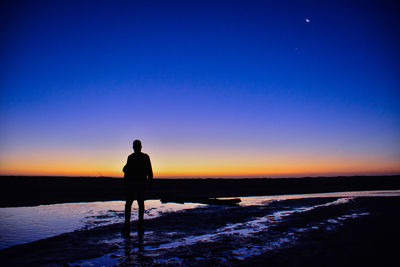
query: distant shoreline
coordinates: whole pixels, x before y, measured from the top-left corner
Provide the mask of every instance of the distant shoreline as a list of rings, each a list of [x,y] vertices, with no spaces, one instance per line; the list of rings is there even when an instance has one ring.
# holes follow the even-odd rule
[[[400,178],[400,173],[394,172],[382,173],[379,172],[375,173],[367,174],[363,173],[335,174],[329,175],[331,174],[322,175],[318,174],[312,175],[303,175],[283,176],[285,175],[279,176],[208,176],[162,176],[160,177],[158,176],[154,179],[169,180],[174,180],[179,179],[189,180],[220,179],[230,179],[234,180],[239,179],[293,179],[316,178],[341,178],[364,177],[384,177],[399,176]],[[89,179],[99,178],[123,179],[123,176],[117,176],[97,175],[98,176],[81,175],[32,175],[4,174],[0,174],[0,179],[13,177],[36,178],[91,178]]]
[[[374,190],[400,190],[400,175],[388,175],[386,176],[354,176],[322,177],[286,178],[221,178],[155,179],[152,188],[147,194],[147,199],[159,199],[163,198],[186,199],[225,197],[234,197],[314,193]],[[124,200],[123,178],[97,177],[64,177],[42,176],[0,176],[0,207],[34,206],[39,205],[73,202],[80,202]]]

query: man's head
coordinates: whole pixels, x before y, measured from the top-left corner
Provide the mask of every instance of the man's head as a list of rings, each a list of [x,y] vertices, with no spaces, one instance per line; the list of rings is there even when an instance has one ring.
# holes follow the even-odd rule
[[[140,140],[136,140],[133,142],[133,146],[134,152],[141,152],[142,144],[141,146],[141,142]]]

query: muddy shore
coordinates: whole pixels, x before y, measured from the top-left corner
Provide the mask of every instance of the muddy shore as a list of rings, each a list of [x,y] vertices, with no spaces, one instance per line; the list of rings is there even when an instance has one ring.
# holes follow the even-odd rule
[[[397,261],[398,249],[397,242],[400,237],[399,225],[400,219],[396,209],[400,203],[400,197],[362,197],[353,199],[322,198],[290,200],[270,202],[260,206],[232,207],[211,206],[174,213],[168,213],[153,219],[146,220],[144,236],[139,237],[133,223],[132,236],[124,239],[120,233],[121,223],[97,227],[90,230],[80,230],[45,239],[0,250],[0,260],[6,266],[98,266],[102,265],[123,266],[390,266]]]
[[[147,194],[147,199],[167,199],[171,198],[184,201],[189,198],[192,200],[204,198],[252,196],[311,193],[372,190],[393,190],[400,189],[400,175],[394,176],[364,176],[342,177],[271,178],[244,179],[155,179],[152,187]],[[38,177],[16,176],[1,176],[0,181],[0,207],[32,206],[46,204],[77,202],[124,200],[123,178],[93,177]]]

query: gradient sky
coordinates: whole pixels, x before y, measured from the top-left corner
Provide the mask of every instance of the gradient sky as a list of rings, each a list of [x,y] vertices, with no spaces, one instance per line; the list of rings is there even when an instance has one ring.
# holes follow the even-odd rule
[[[142,139],[144,152],[150,154],[156,176],[205,177],[242,177],[393,173],[400,173],[400,7],[395,1],[119,1],[11,1],[1,6],[0,79],[0,174],[121,176],[133,139]]]

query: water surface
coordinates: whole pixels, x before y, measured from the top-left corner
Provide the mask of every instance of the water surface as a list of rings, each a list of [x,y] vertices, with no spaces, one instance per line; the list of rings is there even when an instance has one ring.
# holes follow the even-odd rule
[[[124,201],[107,201],[105,202],[67,203],[61,204],[43,205],[31,207],[22,207],[0,208],[0,249],[15,245],[34,241],[72,231],[82,229],[89,229],[107,224],[122,223],[124,219]],[[188,203],[183,204],[173,203],[162,203],[158,200],[148,200],[144,203],[146,208],[145,215],[145,219],[158,217],[164,213],[181,211],[183,210],[206,206],[202,204]],[[137,217],[137,203],[132,204],[132,220]]]
[[[108,201],[104,202],[72,203],[45,205],[30,207],[0,208],[0,250],[15,245],[30,242],[80,229],[88,229],[111,224],[122,223],[124,218],[124,201]],[[221,236],[230,234],[242,235],[265,231],[267,226],[273,222],[277,222],[282,218],[300,212],[307,212],[321,206],[316,205],[299,207],[295,205],[288,210],[279,210],[265,216],[237,224],[229,224],[212,232],[208,232],[202,235],[188,236],[172,243],[166,243],[155,249],[164,249],[194,244],[209,239],[217,239]],[[400,195],[400,190],[385,190],[383,191],[365,191],[307,194],[285,195],[253,197],[241,197],[240,207],[267,206],[271,203],[279,201],[308,199],[315,198],[339,198],[327,203],[334,203],[328,205],[335,205],[347,202],[353,198],[374,196],[387,197]],[[209,205],[190,203],[181,204],[173,203],[162,203],[158,200],[147,200],[145,204],[146,208],[145,219],[156,218],[164,215],[192,209],[210,208]],[[329,219],[339,222],[351,217],[367,215],[361,211],[359,212],[345,214],[341,217]],[[132,219],[136,218],[137,205],[135,201],[132,210]],[[215,207],[222,212],[232,207]],[[237,254],[247,254],[238,249]],[[327,205],[326,202],[318,205]]]

